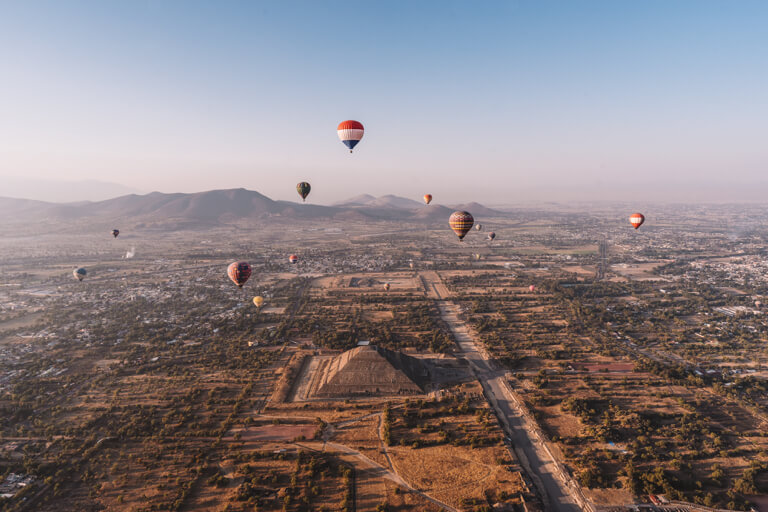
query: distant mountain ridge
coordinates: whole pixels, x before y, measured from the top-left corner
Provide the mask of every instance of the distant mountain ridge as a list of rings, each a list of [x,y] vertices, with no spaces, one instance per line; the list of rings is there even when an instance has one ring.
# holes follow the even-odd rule
[[[255,191],[240,188],[190,193],[166,193],[154,192],[142,195],[132,194],[96,202],[57,203],[0,197],[0,221],[27,221],[31,218],[41,220],[71,222],[79,220],[98,219],[103,222],[130,219],[135,222],[168,223],[228,224],[239,219],[274,218],[331,218],[356,220],[395,220],[416,219],[435,220],[448,217],[452,210],[439,205],[426,206],[410,199],[389,195],[377,198],[366,194],[329,206],[274,200]],[[505,215],[475,203],[464,206],[476,208],[477,215]]]
[[[376,200],[376,197],[369,194],[363,194],[345,200],[334,203],[332,206],[353,206],[358,205],[360,206],[365,205],[372,201]]]
[[[378,198],[369,194],[363,194],[340,202],[334,203],[334,206],[347,206],[349,207],[356,206],[391,207],[403,209],[410,209],[423,208],[425,205],[414,200],[394,195],[385,195]]]
[[[486,216],[490,217],[495,216],[502,216],[505,214],[503,212],[486,207],[476,202],[469,203],[462,204],[450,206],[455,210],[461,210],[470,212],[474,217],[482,216]]]
[[[423,202],[395,195],[387,195],[376,197],[369,194],[363,194],[346,200],[334,203],[333,206],[342,207],[358,207],[362,206],[377,207],[388,207],[424,211],[441,209],[462,210],[468,211],[474,215],[493,216],[502,216],[506,214],[502,211],[494,210],[476,202],[443,206],[434,202],[427,207]]]

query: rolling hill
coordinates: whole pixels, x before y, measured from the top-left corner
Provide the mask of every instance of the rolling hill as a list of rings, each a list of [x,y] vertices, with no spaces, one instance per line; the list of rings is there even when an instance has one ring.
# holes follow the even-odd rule
[[[334,206],[345,206],[350,207],[361,206],[406,209],[415,209],[424,207],[423,203],[410,199],[394,195],[385,195],[380,197],[376,197],[369,194],[364,194],[334,204]]]
[[[427,207],[413,200],[391,195],[379,197],[364,195],[330,206],[308,204],[286,201],[276,201],[255,191],[240,189],[214,190],[196,193],[166,193],[154,192],[142,195],[132,194],[97,202],[57,203],[0,197],[0,223],[13,223],[28,222],[32,219],[45,222],[80,222],[97,221],[101,223],[130,220],[135,223],[150,223],[154,225],[208,225],[227,224],[244,219],[284,218],[290,219],[331,218],[339,220],[396,220],[419,219],[433,221],[446,219],[453,210],[441,205],[431,205]],[[503,214],[474,203],[465,207],[473,207],[482,216]]]
[[[454,210],[462,210],[470,212],[475,218],[484,217],[501,217],[508,215],[501,211],[488,208],[476,202],[462,204],[449,206]]]

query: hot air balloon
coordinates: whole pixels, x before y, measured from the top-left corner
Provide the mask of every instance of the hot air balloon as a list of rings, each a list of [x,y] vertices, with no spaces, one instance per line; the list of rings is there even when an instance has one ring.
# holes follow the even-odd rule
[[[456,211],[449,217],[449,224],[451,228],[456,234],[461,242],[472,227],[474,220],[471,214],[465,211]]]
[[[391,287],[390,283],[385,283],[384,285],[384,289],[385,291],[389,291]]]
[[[352,120],[348,120],[340,123],[337,128],[338,137],[349,149],[351,154],[355,146],[359,143],[363,136],[364,132],[364,127],[360,122]]]
[[[481,254],[477,253],[475,253],[474,256],[476,260],[480,260],[481,258]]]
[[[289,262],[292,264],[297,264],[298,260],[298,256],[295,254],[291,254],[289,257]]]
[[[114,238],[117,238],[119,234],[119,230],[117,229],[113,229],[111,232]]]
[[[534,285],[530,285],[529,287],[529,291],[532,292],[536,291],[534,290],[536,289]]]
[[[311,185],[307,182],[301,182],[297,184],[296,188],[298,193],[301,197],[304,203],[306,198],[309,194],[311,190]]]
[[[487,238],[489,241],[493,241],[495,238],[496,237],[495,232],[489,232],[488,236],[487,234]]]
[[[414,267],[414,262],[410,261],[412,262],[409,262],[409,266],[412,270]]]
[[[644,215],[640,213],[635,213],[630,216],[629,221],[632,226],[636,229],[637,229],[644,223],[645,219]]]
[[[425,194],[423,197],[423,199],[426,205],[429,205],[432,200],[432,195],[430,194]]]
[[[481,231],[482,231],[482,224],[478,224],[475,226],[476,230]]]
[[[245,261],[233,262],[228,266],[227,273],[230,279],[241,289],[251,275],[252,271],[251,266]]]
[[[86,269],[81,267],[73,270],[73,276],[79,280],[80,281],[81,281],[86,277],[87,273]]]
[[[259,308],[263,305],[264,301],[264,298],[261,296],[257,296],[253,298],[253,302],[256,307]]]

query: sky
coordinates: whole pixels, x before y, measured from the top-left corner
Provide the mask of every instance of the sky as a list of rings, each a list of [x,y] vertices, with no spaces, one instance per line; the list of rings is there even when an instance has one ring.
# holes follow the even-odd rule
[[[187,192],[243,186],[277,199],[296,199],[295,183],[311,181],[313,202],[327,203],[364,193],[419,197],[428,191],[441,203],[476,201],[497,205],[527,200],[673,197],[687,202],[732,187],[768,193],[768,3],[761,1],[655,0],[557,1],[302,1],[168,0],[80,1],[0,0],[0,177],[51,182],[93,180],[112,182],[140,191]],[[336,136],[336,125],[346,119],[360,120],[366,127],[365,137],[351,156]]]

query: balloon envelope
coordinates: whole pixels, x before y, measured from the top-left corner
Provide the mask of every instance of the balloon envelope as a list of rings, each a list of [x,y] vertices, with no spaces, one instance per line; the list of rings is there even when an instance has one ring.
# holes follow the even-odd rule
[[[364,128],[361,122],[352,120],[348,120],[340,123],[337,128],[337,133],[339,138],[350,151],[351,154],[354,148],[361,140],[364,134]]]
[[[530,285],[529,287],[529,291],[532,292],[536,291],[535,290],[535,286],[534,285]]]
[[[230,279],[241,289],[251,275],[252,271],[251,266],[245,261],[233,262],[228,266],[227,273]]]
[[[289,262],[292,264],[297,264],[298,260],[298,256],[294,254],[291,254],[289,257]]]
[[[644,223],[645,219],[644,215],[640,213],[634,213],[630,216],[629,220],[630,224],[636,229],[637,229]]]
[[[253,298],[253,302],[256,307],[260,307],[262,306],[264,302],[264,298],[261,296],[257,296]]]
[[[478,224],[475,226],[476,230],[481,231],[482,229],[482,224]]]
[[[384,286],[385,291],[389,291],[391,286],[390,283],[385,283]]]
[[[117,229],[113,229],[112,232],[111,232],[114,238],[117,238],[119,234],[119,230]]]
[[[489,241],[493,241],[495,238],[496,237],[495,232],[490,232],[487,237]]]
[[[456,211],[449,217],[449,224],[451,228],[456,234],[461,241],[472,227],[474,222],[472,215],[468,212],[464,211]]]
[[[304,202],[311,190],[311,185],[307,182],[301,182],[297,184],[296,188],[298,193]]]
[[[426,205],[429,205],[432,200],[432,195],[430,194],[425,194],[423,197],[423,199]]]
[[[87,273],[87,272],[85,268],[78,268],[74,270],[73,269],[73,273],[74,277],[81,281],[86,277]]]

